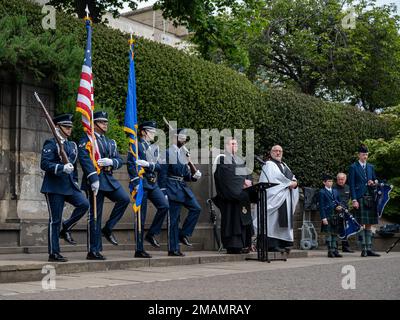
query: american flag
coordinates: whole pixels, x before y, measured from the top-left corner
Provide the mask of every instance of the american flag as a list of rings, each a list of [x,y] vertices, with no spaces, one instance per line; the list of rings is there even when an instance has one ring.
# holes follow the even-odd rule
[[[91,43],[91,34],[92,36],[91,22],[89,18],[86,18],[87,40],[86,45],[85,56],[80,79],[80,84],[78,90],[77,103],[76,107],[76,111],[82,113],[82,124],[85,131],[89,139],[90,143],[87,147],[90,151],[94,165],[98,170],[97,161],[100,157],[100,154],[96,139],[92,139],[94,100],[93,75],[92,72]],[[94,144],[94,160],[93,157],[93,152],[91,148]]]

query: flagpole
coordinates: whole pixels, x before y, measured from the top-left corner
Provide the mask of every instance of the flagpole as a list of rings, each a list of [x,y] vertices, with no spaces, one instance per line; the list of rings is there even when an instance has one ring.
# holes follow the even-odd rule
[[[135,141],[136,157],[135,166],[136,164],[136,171],[138,174],[139,176],[139,167],[137,163],[138,158],[139,154],[138,143],[139,135],[138,128],[136,128],[136,137]],[[141,234],[142,230],[141,225],[141,210],[138,210],[137,214],[138,228],[138,239],[141,239]],[[130,41],[129,41],[132,58],[132,61],[134,58],[134,53],[132,49],[133,42],[133,34],[131,30],[130,35]]]
[[[93,109],[92,107],[91,110],[91,125],[92,131],[91,129],[92,146],[91,150],[93,162],[95,162],[96,161],[95,156],[95,144],[96,146],[95,139],[94,128]],[[97,215],[97,202],[96,195],[94,191],[92,191],[93,197],[93,202],[92,206],[93,208],[94,222],[94,226],[96,229]],[[89,23],[91,24],[90,18],[89,16],[89,12],[88,5],[86,5],[85,12],[86,12],[86,16],[85,21],[88,20],[90,21]],[[93,102],[93,106],[94,108],[94,100]]]

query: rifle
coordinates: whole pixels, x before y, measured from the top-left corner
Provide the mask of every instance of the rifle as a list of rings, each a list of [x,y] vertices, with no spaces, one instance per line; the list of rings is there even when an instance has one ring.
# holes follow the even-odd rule
[[[34,92],[34,95],[37,100],[40,104],[45,115],[47,123],[52,132],[57,144],[59,148],[59,155],[63,163],[66,164],[70,162],[66,153],[64,149],[64,144],[65,140],[60,134],[53,121],[51,117],[37,93],[38,92]]]
[[[210,218],[210,222],[213,223],[213,231],[215,240],[218,247],[218,251],[219,253],[222,249],[222,246],[220,236],[217,229],[217,218],[216,213],[214,208],[213,203],[211,199],[209,199],[208,198],[207,203],[209,206]]]
[[[188,159],[188,163],[191,173],[192,176],[196,173],[197,169],[192,162]],[[164,122],[166,123],[170,130],[174,131],[174,129],[170,124],[164,116],[163,118]],[[191,157],[190,156],[190,153],[188,149],[183,145],[182,148],[186,153],[187,158]]]

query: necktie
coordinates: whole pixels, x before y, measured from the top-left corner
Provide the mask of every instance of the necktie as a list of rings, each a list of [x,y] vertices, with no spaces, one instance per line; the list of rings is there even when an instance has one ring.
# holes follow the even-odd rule
[[[364,164],[362,165],[365,177],[366,179],[367,177],[367,175],[366,164]]]

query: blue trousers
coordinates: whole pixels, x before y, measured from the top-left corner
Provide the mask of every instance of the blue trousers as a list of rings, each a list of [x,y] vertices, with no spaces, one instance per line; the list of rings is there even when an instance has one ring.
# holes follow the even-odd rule
[[[165,196],[158,186],[153,189],[144,189],[141,208],[141,228],[139,233],[139,225],[137,217],[135,217],[135,231],[136,247],[136,251],[144,251],[144,243],[143,245],[144,231],[143,233],[147,212],[147,200],[150,200],[156,208],[157,210],[156,214],[153,220],[150,228],[148,232],[149,235],[156,235],[161,232],[162,224],[168,212],[169,206]]]
[[[63,223],[63,228],[66,230],[70,230],[85,214],[89,208],[89,202],[80,191],[74,190],[72,195],[66,195],[50,193],[45,193],[47,203],[49,212],[48,244],[48,253],[53,254],[60,253],[59,238],[62,219],[62,215],[65,202],[67,202],[74,206],[75,208],[70,217],[70,218]]]
[[[169,234],[168,249],[170,251],[180,251],[179,238],[185,236],[191,236],[197,223],[199,216],[201,212],[201,208],[196,199],[186,195],[185,202],[181,203],[182,202],[169,201],[169,207],[168,236]],[[179,229],[180,217],[180,213],[182,206],[183,206],[189,210],[188,214],[183,224],[182,229]]]
[[[124,213],[130,202],[130,198],[127,192],[121,187],[116,190],[112,191],[99,191],[96,197],[97,213],[97,219],[95,224],[92,204],[90,207],[90,211],[88,225],[88,252],[93,252],[97,253],[103,250],[102,243],[102,230],[101,232],[102,220],[103,206],[105,197],[115,203],[114,207],[107,222],[106,223],[103,229],[108,232],[112,232],[114,227],[122,217]],[[93,203],[92,197],[92,193],[90,193],[90,203]]]

